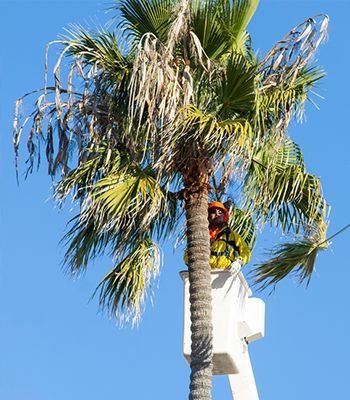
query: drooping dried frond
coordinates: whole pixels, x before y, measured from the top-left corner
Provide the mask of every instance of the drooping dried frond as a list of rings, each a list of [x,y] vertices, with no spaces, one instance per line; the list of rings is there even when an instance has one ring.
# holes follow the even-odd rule
[[[296,82],[307,68],[321,42],[326,38],[329,17],[325,15],[321,15],[309,19],[300,24],[289,32],[267,55],[260,65],[261,79],[261,84],[260,91],[266,96],[270,97],[277,93],[292,89],[297,84]],[[281,102],[277,103],[283,109],[278,112],[279,117],[275,123],[275,128],[283,133],[287,127],[294,111],[289,102]],[[295,97],[295,93],[288,93],[289,96]]]
[[[39,143],[44,142],[48,164],[48,171],[51,176],[60,171],[63,176],[67,174],[73,161],[79,164],[87,158],[86,149],[98,148],[101,142],[107,142],[111,147],[120,141],[122,125],[122,111],[123,107],[127,108],[124,101],[126,84],[129,69],[129,65],[125,58],[120,54],[116,36],[110,33],[102,31],[91,35],[80,28],[70,30],[70,37],[53,43],[64,47],[54,69],[55,87],[45,86],[36,103],[36,108],[29,116],[21,120],[20,108],[22,104],[22,98],[17,102],[14,130],[14,144],[17,155],[22,132],[26,124],[32,119],[31,133],[28,138],[27,145],[29,156],[29,173],[33,167],[34,159],[38,154]],[[64,56],[73,56],[66,78],[61,77],[61,64]],[[76,157],[71,156],[76,149]],[[114,112],[118,107],[118,113]]]
[[[160,252],[156,244],[151,239],[144,239],[143,241],[135,243],[133,250],[108,273],[99,284],[97,291],[99,290],[99,299],[102,309],[106,309],[122,323],[131,321],[134,325],[138,323],[142,314],[146,297],[151,294],[151,286],[152,280],[156,278],[159,272],[160,260]]]
[[[321,42],[326,38],[329,19],[328,15],[320,15],[309,19],[300,24],[293,29],[280,41],[272,48],[261,63],[260,67],[263,74],[263,87],[265,90],[269,87],[280,86],[287,82],[291,82],[297,78],[298,72],[307,66]]]
[[[182,39],[189,34],[190,14],[190,0],[180,0],[177,8],[175,12],[176,17],[171,25],[168,33],[167,44],[167,49],[172,55],[175,48]]]

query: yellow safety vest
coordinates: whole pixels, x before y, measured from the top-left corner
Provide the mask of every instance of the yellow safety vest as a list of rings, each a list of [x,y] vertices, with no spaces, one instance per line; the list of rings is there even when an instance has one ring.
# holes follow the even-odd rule
[[[211,245],[210,264],[211,268],[217,268],[222,269],[229,268],[232,262],[238,259],[241,260],[243,265],[247,263],[250,259],[251,255],[251,251],[250,249],[239,234],[233,231],[228,227],[224,227],[219,232],[215,238]]]
[[[212,243],[210,248],[211,252],[210,257],[210,267],[216,269],[224,269],[229,268],[232,262],[238,259],[241,260],[243,265],[247,263],[250,259],[251,255],[251,251],[250,249],[239,234],[235,232],[231,231],[230,227],[224,226],[219,232]],[[184,254],[184,261],[187,266],[188,260],[187,248]]]

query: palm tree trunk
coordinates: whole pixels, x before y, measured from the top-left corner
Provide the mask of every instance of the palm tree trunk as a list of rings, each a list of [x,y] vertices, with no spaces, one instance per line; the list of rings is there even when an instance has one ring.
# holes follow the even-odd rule
[[[210,246],[208,224],[208,200],[207,177],[204,185],[200,185],[202,189],[192,194],[185,200],[185,204],[187,225],[187,242],[189,271],[190,293],[191,335],[191,365],[190,388],[189,400],[211,400],[212,376],[212,360],[213,356],[212,343],[213,339],[212,316],[211,293],[211,279],[209,262],[210,250]]]

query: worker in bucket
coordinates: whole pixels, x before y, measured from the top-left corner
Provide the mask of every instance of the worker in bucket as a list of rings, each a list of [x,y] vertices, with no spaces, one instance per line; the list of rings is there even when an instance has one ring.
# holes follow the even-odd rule
[[[210,262],[211,268],[228,269],[235,271],[239,271],[242,265],[246,264],[250,260],[251,252],[249,248],[240,235],[230,229],[228,225],[229,213],[225,206],[220,202],[211,202],[208,207],[209,230],[211,247]]]
[[[251,255],[251,251],[250,249],[239,234],[231,230],[228,225],[229,213],[225,206],[220,202],[213,202],[208,205],[209,235],[210,233],[210,267],[214,269],[227,269],[233,272],[238,272],[242,266],[250,260]],[[186,250],[184,258],[186,265],[188,262],[187,251]]]

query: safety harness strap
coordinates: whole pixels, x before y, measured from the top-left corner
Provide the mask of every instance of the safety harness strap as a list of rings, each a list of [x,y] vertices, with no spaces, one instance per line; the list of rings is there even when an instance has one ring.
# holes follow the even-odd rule
[[[237,246],[235,241],[231,241],[229,240],[229,236],[231,232],[229,227],[226,227],[226,229],[220,232],[215,239],[215,241],[217,240],[221,240],[223,241],[232,247],[233,247],[234,251],[240,253],[239,247]],[[226,239],[220,237],[224,235],[226,236]]]
[[[227,256],[227,253],[225,252],[219,252],[211,251],[211,255],[214,256],[218,257],[223,256]]]
[[[225,229],[218,234],[214,241],[215,241],[219,240],[224,242],[232,248],[233,248],[234,252],[234,259],[231,258],[229,249],[228,249],[226,245],[226,251],[214,252],[216,251],[211,251],[211,256],[221,257],[225,257],[231,261],[232,263],[240,254],[239,248],[236,244],[235,241],[229,240],[229,236],[231,232],[229,227],[225,227],[227,228]],[[226,239],[221,236],[226,236]]]

